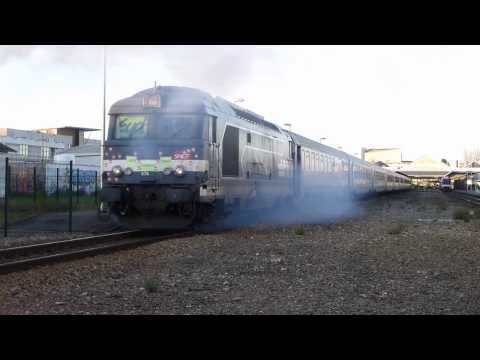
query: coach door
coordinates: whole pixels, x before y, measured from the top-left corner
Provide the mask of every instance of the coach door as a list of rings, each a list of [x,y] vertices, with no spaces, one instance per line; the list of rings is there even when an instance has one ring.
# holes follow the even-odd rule
[[[222,154],[222,175],[225,177],[239,177],[239,129],[231,126],[227,126],[225,132],[223,139],[222,146],[223,151]]]
[[[302,187],[302,166],[303,168],[302,161],[302,150],[300,145],[297,145],[296,156],[296,160],[294,176],[294,191],[295,195],[301,197],[302,195],[302,191],[301,193]]]
[[[209,129],[210,136],[209,149],[210,147],[209,166],[209,172],[212,185],[213,189],[218,189],[220,185],[219,181],[220,175],[219,152],[219,145],[217,142],[217,117],[210,117],[210,131]]]

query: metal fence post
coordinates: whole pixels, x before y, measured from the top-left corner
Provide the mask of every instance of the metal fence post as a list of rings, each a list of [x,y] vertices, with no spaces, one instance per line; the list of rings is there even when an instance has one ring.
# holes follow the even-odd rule
[[[70,160],[69,167],[69,231],[71,234],[72,230],[72,207],[73,187],[73,164],[72,160]]]
[[[36,168],[34,165],[33,172],[33,200],[35,204],[36,202],[36,194],[37,190],[36,177]]]
[[[8,204],[9,176],[9,160],[7,156],[5,159],[5,175],[4,204],[4,237],[7,237],[8,217]]]
[[[56,171],[56,198],[58,201],[59,197],[59,169],[57,166]]]
[[[77,206],[79,203],[79,191],[80,187],[79,176],[79,168],[77,168],[76,175],[76,198]]]

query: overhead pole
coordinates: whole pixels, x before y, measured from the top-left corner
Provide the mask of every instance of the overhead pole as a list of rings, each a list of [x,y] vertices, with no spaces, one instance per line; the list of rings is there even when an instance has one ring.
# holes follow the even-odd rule
[[[104,45],[103,50],[103,104],[102,137],[101,146],[100,177],[100,188],[104,187],[103,186],[103,176],[102,178],[103,170],[103,162],[105,146],[105,141],[106,135],[105,137],[106,127],[106,45]]]

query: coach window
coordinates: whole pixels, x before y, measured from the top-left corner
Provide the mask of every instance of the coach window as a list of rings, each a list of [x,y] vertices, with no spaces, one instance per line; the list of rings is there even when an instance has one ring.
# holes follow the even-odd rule
[[[251,132],[247,133],[247,144],[251,144],[251,133],[249,133]]]

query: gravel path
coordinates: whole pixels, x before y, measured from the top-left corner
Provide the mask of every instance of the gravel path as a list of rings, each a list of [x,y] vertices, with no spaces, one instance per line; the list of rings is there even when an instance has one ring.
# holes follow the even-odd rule
[[[204,235],[158,243],[140,248],[59,264],[45,266],[14,274],[0,275],[0,314],[378,314],[480,314],[480,216],[468,222],[453,219],[454,212],[459,208],[472,209],[467,203],[456,201],[438,192],[413,192],[383,196],[361,203],[359,215],[335,224],[303,225],[304,235],[298,235],[300,225],[276,227],[259,225],[214,235]]]

